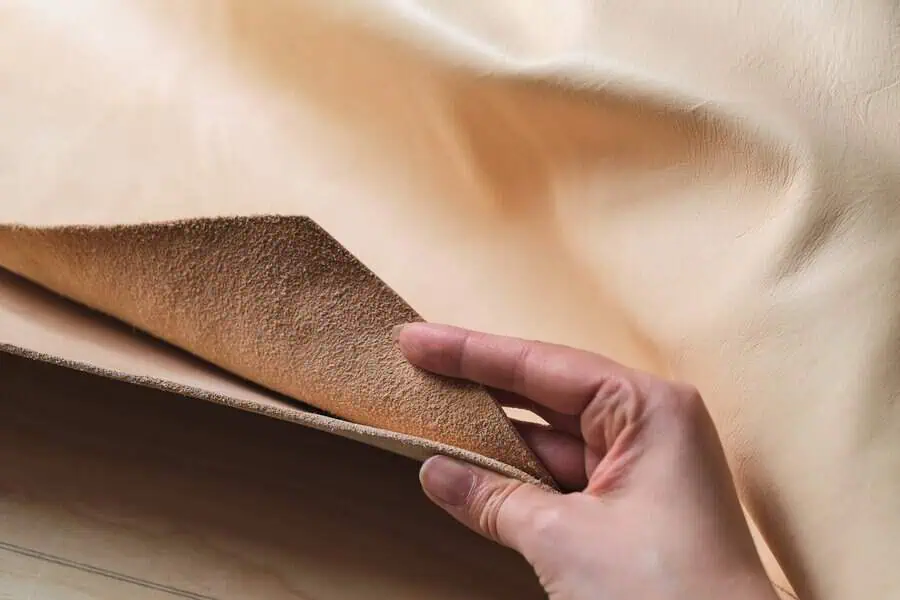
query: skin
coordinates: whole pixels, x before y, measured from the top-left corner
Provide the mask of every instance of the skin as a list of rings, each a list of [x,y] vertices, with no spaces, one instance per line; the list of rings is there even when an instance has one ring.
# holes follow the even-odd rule
[[[399,347],[411,364],[442,375],[474,381],[495,388],[504,405],[530,409],[545,419],[551,426],[519,423],[521,434],[568,493],[557,494],[441,456],[427,460],[419,477],[427,497],[463,524],[491,540],[519,552],[531,564],[551,600],[700,599],[772,600],[777,598],[755,550],[715,428],[697,390],[684,384],[666,381],[626,367],[597,354],[557,345],[486,334],[442,325],[418,323],[401,326],[394,334]]]

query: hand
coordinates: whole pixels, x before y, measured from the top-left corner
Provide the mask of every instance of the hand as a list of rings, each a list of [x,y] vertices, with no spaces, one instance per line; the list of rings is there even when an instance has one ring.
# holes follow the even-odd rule
[[[549,596],[554,600],[621,599],[777,599],[754,547],[714,426],[697,391],[686,385],[668,382],[623,366],[598,355],[561,346],[472,332],[447,326],[419,323],[405,325],[396,335],[400,349],[412,364],[439,374],[475,381],[496,389],[503,404],[533,410],[551,425],[519,423],[522,436],[569,494],[558,494],[504,477],[446,457],[433,457],[422,466],[421,481],[427,496],[457,519],[480,534],[521,553],[532,565]]]

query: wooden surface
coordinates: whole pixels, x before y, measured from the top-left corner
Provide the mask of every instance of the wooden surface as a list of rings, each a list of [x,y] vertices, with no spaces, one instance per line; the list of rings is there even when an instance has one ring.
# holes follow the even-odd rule
[[[265,599],[270,600],[395,599],[523,599],[543,597],[528,566],[515,555],[485,542],[451,521],[422,497],[416,480],[417,464],[349,441],[266,418],[100,378],[0,353],[0,599],[78,600]]]

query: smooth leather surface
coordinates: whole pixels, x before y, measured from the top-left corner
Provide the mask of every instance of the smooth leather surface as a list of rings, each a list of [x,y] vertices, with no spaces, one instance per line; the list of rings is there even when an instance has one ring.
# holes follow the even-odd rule
[[[38,225],[130,223],[235,214],[309,214],[427,318],[599,350],[630,364],[691,381],[703,391],[722,435],[744,500],[802,598],[890,597],[899,594],[900,372],[897,368],[900,278],[900,17],[895,3],[877,0],[672,2],[577,0],[474,3],[295,0],[200,3],[98,0],[73,4],[44,1],[2,4],[0,23],[0,165],[0,222]]]

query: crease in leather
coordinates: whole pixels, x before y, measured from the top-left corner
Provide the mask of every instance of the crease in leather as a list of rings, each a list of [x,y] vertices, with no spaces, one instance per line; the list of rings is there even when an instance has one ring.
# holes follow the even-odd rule
[[[499,0],[489,3],[293,0],[202,3],[96,0],[87,4],[13,3],[0,18],[0,124],[0,222],[37,226],[130,224],[227,215],[310,215],[427,318],[597,350],[632,365],[690,381],[701,389],[721,435],[743,501],[802,598],[891,597],[900,594],[897,501],[900,496],[900,375],[898,371],[900,180],[900,15],[893,3],[870,0],[722,2]]]
[[[326,411],[329,415],[370,429],[349,429],[357,440],[377,429],[405,436],[404,441],[418,444],[424,438],[443,448],[454,447],[491,459],[490,464],[504,463],[550,486],[553,481],[494,399],[484,387],[427,373],[408,365],[391,340],[391,327],[422,318],[330,236],[308,218],[234,218],[112,228],[68,228],[44,230],[0,227],[0,265],[57,293],[120,320],[248,380]],[[335,420],[297,420],[293,421],[334,431]]]

